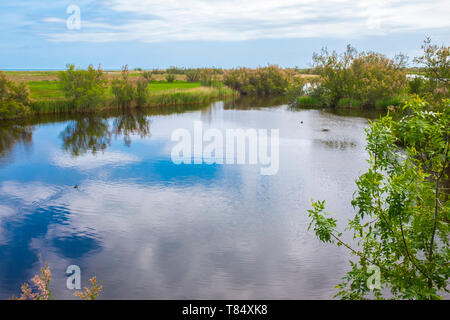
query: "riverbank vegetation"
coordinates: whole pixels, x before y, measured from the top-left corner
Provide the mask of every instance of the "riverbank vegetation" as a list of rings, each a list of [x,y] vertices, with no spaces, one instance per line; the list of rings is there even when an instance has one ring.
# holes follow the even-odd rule
[[[216,99],[240,95],[257,96],[286,96],[292,106],[309,108],[326,107],[337,109],[353,108],[388,109],[397,108],[414,95],[433,99],[433,105],[439,106],[442,99],[449,97],[449,47],[432,45],[431,39],[427,38],[423,45],[423,55],[414,59],[415,66],[408,69],[408,57],[400,54],[391,59],[381,54],[373,52],[360,52],[348,45],[346,52],[340,53],[324,49],[319,53],[313,55],[313,66],[307,69],[284,68],[274,65],[253,69],[241,68],[226,70],[218,68],[184,68],[172,67],[166,70],[144,70],[140,68],[130,71],[126,68],[120,72],[108,71],[90,66],[85,70],[69,65],[66,71],[0,72],[2,94],[0,98],[0,119],[18,118],[31,114],[70,112],[90,112],[94,110],[112,108],[139,108],[164,105],[204,103]]]
[[[349,222],[347,230],[353,233],[353,242],[346,242],[337,225],[337,220],[325,213],[325,201],[313,202],[313,207],[308,211],[315,234],[323,242],[347,247],[355,258],[350,261],[350,270],[344,277],[342,283],[337,286],[338,291],[336,296],[346,299],[367,299],[373,294],[376,298],[381,299],[391,296],[397,299],[441,299],[443,294],[449,293],[448,285],[450,252],[449,248],[450,220],[450,203],[448,199],[450,115],[450,100],[444,98],[441,112],[430,102],[417,97],[408,101],[402,110],[402,115],[398,121],[388,115],[371,124],[367,131],[367,150],[369,154],[369,169],[356,180],[357,190],[353,198],[352,204],[356,212],[353,218]]]
[[[0,119],[12,118],[17,116],[22,117],[30,113],[30,110],[28,106],[30,101],[29,94],[29,89],[23,83],[17,84],[7,79],[4,73],[0,72]]]
[[[305,77],[297,73],[292,69],[283,69],[274,65],[271,65],[255,69],[243,68],[229,70],[224,73],[223,80],[224,83],[231,88],[236,90],[245,95],[256,95],[260,96],[281,95],[286,94],[290,87],[298,87],[305,84]]]
[[[56,72],[30,72],[32,81],[16,82],[9,80],[11,72],[4,73],[0,71],[0,86],[3,93],[0,98],[0,119],[16,119],[29,115],[77,112],[91,112],[101,110],[120,108],[140,108],[180,104],[203,104],[218,99],[238,96],[237,92],[223,85],[218,76],[218,72],[211,69],[205,69],[199,72],[198,82],[189,82],[172,79],[168,81],[155,80],[155,75],[151,71],[130,72],[126,66],[118,75],[117,71],[113,76],[100,68],[89,66],[86,70],[78,69],[73,65],[68,65],[67,70]],[[26,72],[13,72],[13,76],[26,77]],[[35,77],[49,77],[54,80],[45,80],[35,81]]]
[[[418,57],[413,60],[418,66],[408,69],[408,57],[400,54],[391,59],[381,54],[373,52],[358,52],[355,48],[348,46],[346,51],[340,54],[335,51],[330,52],[326,49],[313,55],[314,72],[320,76],[310,82],[306,86],[298,87],[291,99],[292,104],[299,107],[363,108],[370,108],[385,109],[402,106],[406,100],[410,99],[414,94],[429,99],[433,99],[433,105],[440,105],[441,99],[449,97],[450,62],[449,57],[449,47],[433,45],[430,38],[426,38],[422,47],[424,52],[422,56]]]
[[[345,230],[353,233],[353,241],[347,241],[338,227],[338,221],[325,212],[325,201],[315,201],[308,212],[311,222],[310,226],[320,241],[346,247],[354,257],[350,262],[350,270],[337,287],[338,291],[336,296],[345,299],[367,299],[373,295],[378,299],[390,298],[403,299],[442,299],[443,295],[450,293],[448,286],[450,252],[449,245],[450,226],[449,175],[450,100],[448,96],[449,62],[448,47],[432,45],[429,38],[423,44],[424,54],[415,60],[421,64],[421,70],[426,77],[420,77],[421,85],[413,78],[408,88],[418,89],[403,101],[401,108],[391,108],[392,113],[373,122],[366,131],[369,169],[356,180],[357,190],[353,196],[352,205],[356,212]],[[349,63],[347,68],[340,68],[340,75],[349,75],[353,63]],[[347,52],[339,61],[347,61],[351,54]],[[340,92],[340,88],[331,87],[330,92]],[[329,55],[322,55],[320,59],[325,57],[328,62]],[[400,65],[391,65],[401,71]]]
[[[10,300],[52,300],[54,299],[50,285],[52,276],[48,263],[40,268],[40,273],[34,276],[30,281],[31,285],[28,283],[24,283],[21,287],[21,294],[19,297],[13,296]],[[96,277],[92,277],[89,281],[91,285],[90,287],[84,287],[82,291],[76,291],[74,294],[75,297],[78,297],[82,300],[96,300],[99,296],[103,288],[98,282]]]

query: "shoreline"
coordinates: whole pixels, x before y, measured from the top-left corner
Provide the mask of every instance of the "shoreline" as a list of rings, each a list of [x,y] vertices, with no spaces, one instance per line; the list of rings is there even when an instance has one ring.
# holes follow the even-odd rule
[[[149,104],[139,107],[134,104],[125,108],[117,105],[112,97],[107,97],[103,107],[97,108],[76,107],[73,100],[68,98],[58,99],[34,99],[30,102],[29,107],[30,111],[25,115],[21,117],[0,119],[0,121],[15,121],[39,115],[64,114],[88,114],[98,112],[120,110],[133,110],[155,108],[179,106],[185,105],[187,106],[207,104],[220,99],[237,98],[241,95],[238,92],[225,86],[219,87],[209,87],[201,86],[196,88],[184,89],[174,89],[152,92],[150,93]]]

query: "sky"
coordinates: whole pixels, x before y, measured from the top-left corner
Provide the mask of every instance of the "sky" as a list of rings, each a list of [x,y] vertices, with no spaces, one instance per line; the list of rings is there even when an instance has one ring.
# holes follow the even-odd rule
[[[104,69],[117,69],[126,64],[131,68],[202,67],[217,67],[230,68],[243,66],[254,67],[270,64],[277,64],[283,67],[310,67],[312,54],[325,47],[331,50],[343,51],[348,43],[360,50],[372,50],[391,56],[401,52],[413,57],[421,54],[420,46],[426,35],[431,37],[435,43],[449,45],[450,35],[450,0],[358,0],[122,0],[0,0],[0,69],[63,69],[69,62],[81,67],[101,64]]]

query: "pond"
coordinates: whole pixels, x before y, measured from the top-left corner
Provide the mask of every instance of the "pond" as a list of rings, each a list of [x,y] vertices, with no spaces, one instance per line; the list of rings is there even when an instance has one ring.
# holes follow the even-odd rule
[[[40,261],[48,261],[52,271],[52,289],[56,299],[72,299],[74,293],[66,287],[66,268],[71,265],[80,266],[83,286],[94,274],[104,287],[101,298],[116,299],[325,299],[333,297],[336,285],[348,268],[349,253],[343,248],[321,244],[308,229],[307,211],[313,199],[325,199],[329,210],[344,224],[354,213],[350,203],[355,187],[354,179],[366,169],[365,132],[369,119],[375,115],[356,111],[338,114],[324,110],[293,110],[279,99],[243,99],[235,101],[216,102],[208,106],[167,108],[86,116],[48,116],[15,123],[2,123],[0,128],[0,300],[20,293],[20,285],[39,271]],[[205,129],[212,128],[223,132],[227,129],[279,129],[279,169],[274,175],[261,175],[259,164],[174,164],[170,152],[176,144],[171,138],[174,131],[181,128],[191,132],[199,120]]]

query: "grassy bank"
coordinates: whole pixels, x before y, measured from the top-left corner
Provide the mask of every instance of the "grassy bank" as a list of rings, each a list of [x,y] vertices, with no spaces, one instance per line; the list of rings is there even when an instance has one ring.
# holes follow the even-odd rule
[[[217,99],[235,97],[239,96],[237,92],[227,87],[202,87],[198,84],[186,83],[173,83],[169,84],[165,83],[157,84],[156,83],[151,85],[149,101],[145,107],[156,107],[182,105],[190,105],[207,103]],[[33,99],[30,104],[31,113],[36,115],[43,114],[52,114],[78,112],[88,112],[106,110],[121,109],[114,102],[113,97],[109,96],[106,102],[102,108],[89,109],[77,107],[73,104],[72,100],[59,96],[54,92],[47,91],[45,98],[37,99]],[[54,95],[53,99],[49,98],[48,95]],[[34,94],[36,97],[36,90]]]
[[[118,76],[118,72],[106,73],[104,93],[101,98],[102,102],[93,107],[88,107],[76,99],[68,98],[64,90],[62,82],[58,80],[56,71],[10,71],[2,73],[5,85],[9,86],[9,92],[15,92],[21,88],[20,95],[24,96],[23,104],[19,107],[11,102],[7,105],[5,103],[0,111],[0,119],[14,119],[30,115],[69,113],[89,112],[120,109],[113,91],[114,79]],[[141,107],[157,107],[184,105],[206,104],[214,100],[219,99],[239,96],[237,92],[223,85],[211,86],[204,86],[199,82],[189,82],[177,80],[173,82],[161,81],[153,78],[144,89],[148,98],[145,102],[140,104]],[[134,72],[129,74],[131,83],[137,83],[140,73]],[[10,97],[8,101],[13,101],[19,96]],[[137,108],[137,103],[133,102],[130,107]]]
[[[30,90],[30,98],[33,100],[46,100],[65,99],[65,96],[59,81],[47,80],[41,81],[27,81],[26,83]],[[169,83],[168,82],[152,81],[149,86],[150,92],[160,92],[174,90],[183,90],[197,88],[201,87],[201,84],[198,82],[193,83],[180,81]],[[112,93],[108,90],[108,97],[112,97]]]

